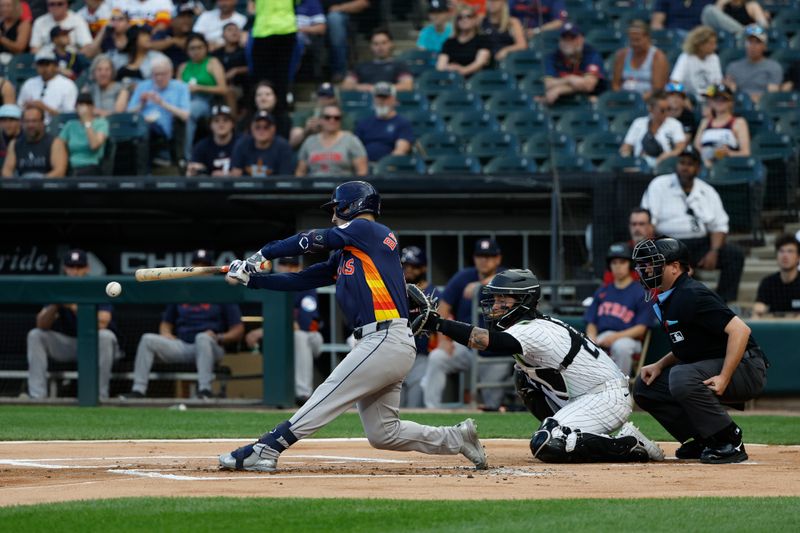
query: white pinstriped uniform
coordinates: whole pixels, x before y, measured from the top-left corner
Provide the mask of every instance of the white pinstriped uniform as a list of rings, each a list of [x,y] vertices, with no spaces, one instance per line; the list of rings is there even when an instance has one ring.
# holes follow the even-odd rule
[[[558,370],[564,379],[569,399],[553,416],[560,425],[585,432],[609,434],[621,427],[627,420],[632,410],[633,401],[628,388],[628,379],[605,352],[586,339],[571,363],[566,369],[561,366],[572,345],[572,340],[566,324],[555,319],[536,319],[520,322],[505,330],[520,343],[523,353],[516,356],[519,368],[548,368]]]

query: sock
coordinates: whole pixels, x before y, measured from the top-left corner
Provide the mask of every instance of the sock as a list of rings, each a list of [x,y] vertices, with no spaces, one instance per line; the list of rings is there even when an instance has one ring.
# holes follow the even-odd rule
[[[258,443],[263,444],[275,451],[277,455],[281,453],[287,448],[295,443],[299,439],[290,431],[291,422],[286,420],[269,432],[264,434],[258,441]]]

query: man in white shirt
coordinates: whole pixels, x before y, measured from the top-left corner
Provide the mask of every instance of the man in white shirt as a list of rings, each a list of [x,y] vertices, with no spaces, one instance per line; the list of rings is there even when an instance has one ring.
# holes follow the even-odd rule
[[[25,81],[20,90],[17,103],[21,108],[30,107],[39,108],[45,115],[45,122],[49,123],[52,116],[67,112],[74,112],[78,93],[75,83],[68,78],[58,73],[58,65],[56,57],[51,47],[47,47],[35,54],[35,63],[38,75]]]
[[[84,47],[92,43],[92,36],[86,21],[69,9],[67,0],[47,0],[48,13],[36,18],[33,24],[30,41],[30,50],[35,53],[45,46],[51,43],[50,35],[51,29],[57,25],[66,30],[70,30],[70,51],[83,52]]]
[[[193,31],[204,35],[212,51],[224,45],[223,32],[224,27],[229,23],[235,23],[241,31],[247,22],[247,17],[244,15],[235,11],[236,4],[236,0],[217,0],[216,4],[216,8],[205,12],[200,15],[195,22],[193,27]]]
[[[666,235],[681,240],[689,248],[692,267],[707,270],[721,270],[717,292],[724,301],[729,302],[736,300],[744,262],[743,252],[738,246],[725,242],[729,227],[729,218],[715,189],[704,181],[695,179],[702,166],[700,154],[690,145],[679,156],[675,173],[656,177],[649,185],[641,200],[641,207],[650,210],[657,234]]]

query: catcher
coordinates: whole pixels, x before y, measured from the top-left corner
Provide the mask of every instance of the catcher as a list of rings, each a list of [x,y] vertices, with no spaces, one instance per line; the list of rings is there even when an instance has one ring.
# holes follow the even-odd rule
[[[529,407],[535,416],[547,415],[530,441],[531,453],[543,462],[564,463],[605,462],[645,462],[649,460],[663,460],[664,452],[627,421],[633,406],[627,378],[604,352],[571,326],[542,314],[536,309],[541,293],[539,282],[530,270],[509,270],[499,274],[481,290],[481,308],[489,330],[441,318],[430,305],[421,301],[414,306],[421,310],[412,323],[412,331],[440,332],[458,342],[475,349],[514,354],[518,369],[525,373],[525,380],[517,373],[518,388],[534,384],[551,403],[543,403],[532,397],[533,408]],[[409,289],[410,298],[424,300],[424,296]],[[560,390],[558,377],[562,378],[566,389]],[[621,427],[617,437],[607,436]]]

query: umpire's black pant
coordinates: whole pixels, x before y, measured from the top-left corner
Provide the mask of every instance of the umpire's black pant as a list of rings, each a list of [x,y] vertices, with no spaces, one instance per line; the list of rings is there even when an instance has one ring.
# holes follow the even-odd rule
[[[692,438],[706,439],[730,425],[732,420],[722,404],[747,401],[758,396],[766,383],[766,363],[759,350],[748,350],[733,375],[723,395],[718,396],[702,382],[720,373],[724,362],[723,358],[705,360],[694,363],[676,364],[666,369],[648,386],[638,376],[634,386],[634,401],[643,409],[648,412],[678,441],[682,443]]]
[[[744,254],[741,248],[734,244],[725,243],[719,251],[717,268],[721,271],[716,293],[726,302],[734,301],[737,297],[739,284],[742,274],[744,263]],[[710,249],[710,237],[693,239],[681,239],[690,251],[691,266],[696,268],[697,264]]]

